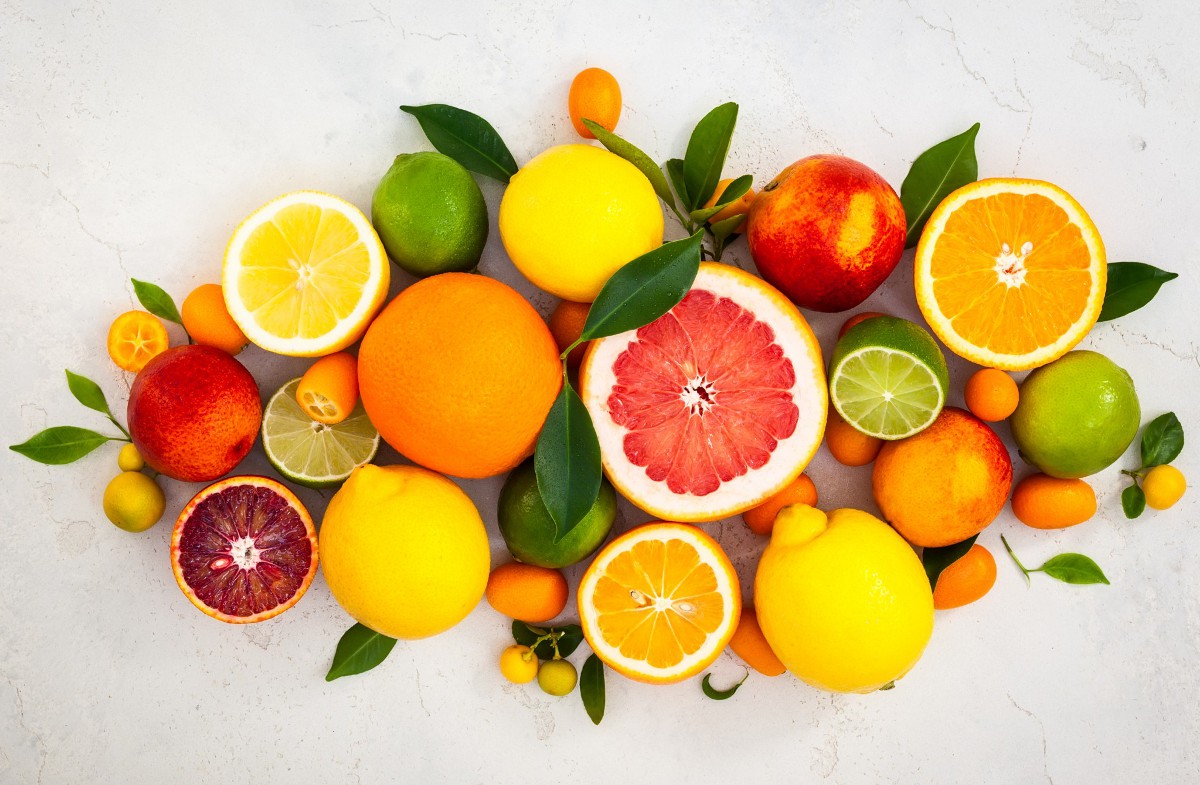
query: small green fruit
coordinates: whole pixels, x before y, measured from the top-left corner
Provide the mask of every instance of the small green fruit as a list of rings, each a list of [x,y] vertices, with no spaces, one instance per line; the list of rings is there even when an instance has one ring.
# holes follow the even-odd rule
[[[544,692],[552,696],[561,697],[573,692],[579,677],[575,668],[568,660],[557,659],[544,662],[539,669],[537,675],[538,684]]]

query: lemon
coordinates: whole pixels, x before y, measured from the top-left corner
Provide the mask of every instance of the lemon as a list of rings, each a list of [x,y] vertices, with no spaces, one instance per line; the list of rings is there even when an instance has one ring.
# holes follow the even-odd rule
[[[110,482],[104,491],[102,504],[105,515],[116,526],[129,532],[140,532],[148,529],[160,520],[165,509],[165,495],[154,479],[138,471],[123,471]]]
[[[915,552],[891,527],[865,512],[843,508],[826,514],[805,504],[785,507],[776,518],[771,540],[762,556],[755,579],[755,606],[760,626],[773,651],[791,672],[814,687],[839,692],[871,692],[906,674],[920,657],[932,633],[934,610],[930,584]]]
[[[330,501],[320,529],[321,568],[334,598],[352,617],[370,629],[393,638],[409,639],[426,637],[445,631],[466,617],[483,596],[490,569],[490,551],[485,527],[473,502],[459,487],[443,476],[417,466],[377,466],[369,464],[357,468]]]
[[[540,288],[563,299],[578,302],[592,302],[610,276],[624,264],[661,245],[663,238],[663,213],[649,180],[633,165],[605,149],[582,144],[555,146],[538,155],[512,177],[502,199],[499,212],[499,231],[507,253],[523,275]]]

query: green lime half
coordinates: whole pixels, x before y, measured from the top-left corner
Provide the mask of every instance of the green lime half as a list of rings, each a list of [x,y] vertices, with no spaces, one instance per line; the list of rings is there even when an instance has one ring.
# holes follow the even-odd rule
[[[371,461],[378,449],[380,436],[368,418],[360,402],[347,419],[335,425],[326,425],[312,420],[296,401],[297,378],[287,383],[274,394],[265,408],[262,425],[263,446],[270,464],[287,480],[312,488],[321,488],[339,485],[346,480],[355,468]]]
[[[830,380],[830,397],[837,411],[852,427],[867,435],[886,440],[898,440],[915,434],[932,424],[943,408],[948,390],[948,369],[940,347],[927,331],[910,321],[890,316],[881,316],[866,320],[852,327],[836,344],[831,361]]]

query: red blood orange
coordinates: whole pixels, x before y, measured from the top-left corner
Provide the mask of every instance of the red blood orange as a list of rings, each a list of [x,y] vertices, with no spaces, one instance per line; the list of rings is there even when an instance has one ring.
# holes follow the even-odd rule
[[[596,428],[606,473],[622,494],[644,510],[663,519],[690,522],[712,521],[745,511],[778,492],[801,473],[820,444],[826,419],[827,391],[820,349],[804,317],[780,292],[753,275],[723,264],[703,263],[691,291],[667,315],[637,330],[593,341],[581,370],[581,395]]]
[[[178,584],[190,601],[205,614],[229,623],[249,623],[270,619],[294,605],[310,586],[318,566],[317,533],[308,511],[292,492],[276,480],[254,476],[236,476],[214,483],[197,494],[182,511],[174,527],[171,548],[172,569]]]

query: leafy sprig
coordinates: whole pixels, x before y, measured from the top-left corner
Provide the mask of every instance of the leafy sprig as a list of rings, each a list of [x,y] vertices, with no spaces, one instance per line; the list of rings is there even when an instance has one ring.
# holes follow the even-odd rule
[[[360,623],[356,623],[342,635],[336,648],[333,660],[325,678],[327,682],[346,676],[362,673],[373,669],[385,660],[396,644],[396,639],[374,631]]]
[[[978,167],[975,149],[975,141],[981,125],[976,123],[966,131],[937,144],[920,154],[915,160],[901,187],[900,199],[905,211],[907,224],[905,248],[915,246],[931,213],[951,192],[978,179]]]
[[[1162,285],[1178,277],[1178,274],[1162,270],[1148,264],[1137,262],[1115,262],[1107,265],[1107,279],[1105,295],[1098,321],[1109,321],[1128,314],[1145,306],[1155,297]]]
[[[120,436],[109,435],[76,426],[55,426],[39,432],[21,444],[10,445],[10,449],[40,463],[48,465],[63,465],[75,462],[87,455],[106,442],[113,441],[129,442],[131,438],[125,427],[113,416],[103,392],[97,383],[86,377],[66,369],[67,384],[74,398],[87,408],[105,415],[112,424],[121,432]]]
[[[1001,540],[1010,557],[1030,584],[1030,575],[1035,572],[1040,572],[1065,583],[1079,585],[1110,583],[1100,567],[1090,558],[1082,554],[1074,553],[1064,553],[1053,557],[1037,568],[1026,568],[1015,555],[1005,537],[1001,534]]]
[[[1156,466],[1171,463],[1182,451],[1184,444],[1184,431],[1178,418],[1172,411],[1157,417],[1145,426],[1140,445],[1141,466],[1136,470],[1122,470],[1122,474],[1132,477],[1133,483],[1122,491],[1122,507],[1127,518],[1134,519],[1142,514],[1146,506],[1146,497],[1140,483],[1150,469]]]

